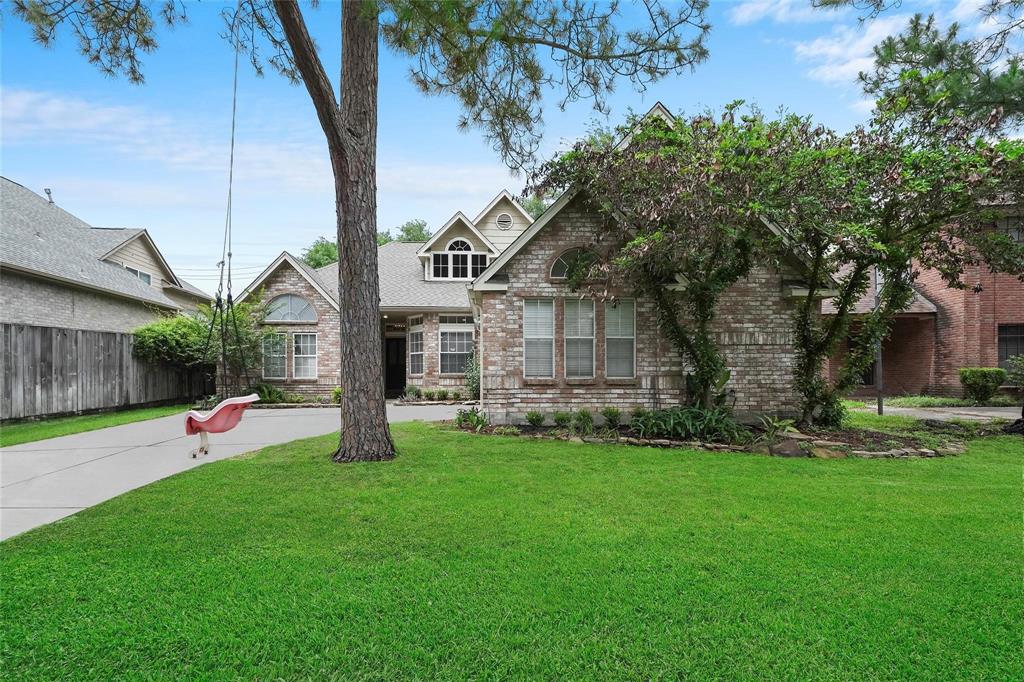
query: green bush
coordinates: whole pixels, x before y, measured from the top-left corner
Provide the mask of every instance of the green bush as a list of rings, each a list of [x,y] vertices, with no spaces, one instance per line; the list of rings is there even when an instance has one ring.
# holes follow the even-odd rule
[[[301,394],[295,393],[284,393],[284,402],[289,403],[301,403],[305,402],[305,398]]]
[[[451,399],[455,401],[461,401],[462,397],[461,392],[457,390],[451,392]]]
[[[1008,382],[1016,387],[1019,392],[1024,392],[1024,355],[1019,355],[1009,358]]]
[[[493,434],[498,435],[511,436],[520,435],[520,429],[514,425],[502,425],[494,428],[492,432]]]
[[[185,315],[177,315],[149,323],[134,330],[133,354],[138,358],[150,362],[166,364],[181,368],[190,368],[205,364],[203,353],[208,331],[198,319]],[[210,359],[216,358],[212,351],[212,340]]]
[[[994,395],[1000,386],[1006,382],[1008,376],[1006,370],[999,368],[982,367],[984,368],[963,368],[959,369],[960,382],[969,398],[979,402],[987,401]]]
[[[340,404],[344,393],[344,390],[339,386],[333,388],[331,397],[331,401],[335,404]]]
[[[527,423],[536,428],[543,426],[545,419],[545,415],[538,411],[528,411],[525,416]]]
[[[606,407],[599,411],[604,420],[605,426],[609,429],[618,429],[621,422],[621,412],[618,408],[610,407]]]
[[[254,387],[254,391],[259,395],[261,402],[273,404],[285,402],[285,395],[282,389],[274,385],[265,383],[259,383]]]
[[[472,408],[468,410],[462,409],[458,410],[455,420],[456,425],[460,428],[468,428],[473,430],[479,432],[488,425],[488,421],[485,415],[476,408]]]
[[[442,401],[446,401],[448,398],[448,391],[445,389],[440,389],[436,391],[436,396],[437,400]]]
[[[405,386],[404,393],[406,400],[416,400],[420,399],[421,395],[421,391],[419,387],[415,385],[409,385]]]
[[[676,407],[657,411],[635,410],[629,427],[641,438],[659,438],[683,440],[698,440],[712,442],[731,442],[740,439],[745,432],[732,418],[726,409],[718,407],[708,409],[693,406],[689,407]]]
[[[465,367],[464,373],[466,385],[467,397],[470,400],[480,400],[480,370],[479,361],[474,350]]]
[[[592,414],[588,411],[584,409],[580,409],[574,412],[572,419],[572,429],[578,436],[591,435],[594,429],[594,419]]]
[[[572,413],[563,411],[556,411],[553,415],[553,421],[556,426],[560,428],[567,428],[572,421],[573,416]]]
[[[435,398],[435,391],[431,389],[423,389],[421,393],[424,400],[429,401],[433,401]]]

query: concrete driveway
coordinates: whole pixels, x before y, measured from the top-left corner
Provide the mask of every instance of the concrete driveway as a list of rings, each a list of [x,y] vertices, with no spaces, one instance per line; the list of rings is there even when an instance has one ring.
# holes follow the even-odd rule
[[[165,477],[214,461],[276,444],[337,431],[340,417],[339,410],[332,408],[300,408],[296,409],[255,409],[247,411],[240,425],[228,433],[210,435],[210,454],[194,460],[189,453],[198,445],[198,437],[184,436],[183,414],[18,445],[0,449],[0,540],[73,514],[80,510]],[[457,410],[455,406],[400,406],[388,405],[389,422],[452,419]]]

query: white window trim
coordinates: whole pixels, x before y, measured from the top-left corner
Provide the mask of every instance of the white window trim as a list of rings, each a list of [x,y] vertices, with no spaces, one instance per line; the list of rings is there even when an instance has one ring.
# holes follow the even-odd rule
[[[624,380],[635,379],[637,372],[636,362],[637,354],[637,329],[636,322],[637,308],[635,299],[620,299],[619,304],[631,301],[633,309],[633,337],[610,336],[607,335],[607,311],[609,307],[616,307],[609,302],[605,302],[605,327],[604,331],[605,337],[605,374],[606,378],[616,380],[620,379]],[[631,338],[633,342],[633,347],[632,374],[629,376],[610,376],[608,373],[608,338],[619,339]]]
[[[263,379],[272,380],[287,380],[288,376],[288,341],[287,334],[283,332],[274,332],[270,335],[284,337],[282,347],[284,352],[282,356],[270,356],[273,357],[284,357],[283,370],[282,376],[270,376],[266,374],[266,362],[265,357],[262,364],[261,373]],[[265,336],[263,351],[266,356],[266,338]]]
[[[315,380],[319,378],[318,355],[319,349],[318,332],[292,332],[292,379],[299,380]],[[294,346],[295,342],[295,336],[314,336],[314,343],[315,353],[312,355],[296,355]],[[295,374],[295,358],[298,357],[306,358],[313,357],[313,367],[314,371],[313,376],[306,376],[300,377]]]
[[[469,323],[441,323],[440,318],[448,315],[438,315],[438,334],[437,338],[438,346],[438,376],[464,376],[465,372],[458,373],[448,372],[441,372],[442,363],[441,359],[442,351],[441,336],[442,332],[470,332],[471,336],[472,344],[475,348],[475,324],[471,322]]]
[[[521,364],[524,379],[553,379],[556,375],[556,340],[555,317],[555,299],[551,298],[540,298],[532,297],[523,299],[523,314],[522,331],[523,337]],[[529,338],[545,338],[543,337],[527,337],[525,320],[526,314],[526,301],[551,301],[551,325],[552,333],[551,337],[552,369],[550,375],[528,375],[526,370],[527,366],[526,357],[526,340]]]
[[[428,268],[431,281],[459,281],[466,282],[473,281],[475,278],[472,273],[473,268],[472,261],[474,256],[484,256],[487,260],[483,272],[491,265],[491,254],[486,251],[431,251],[428,263]],[[453,277],[452,274],[454,267],[452,255],[465,255],[467,258],[467,277]],[[444,277],[439,277],[434,274],[434,255],[447,255],[448,259],[447,270],[448,276]],[[457,238],[451,241],[456,241],[460,240],[470,243],[467,239]]]
[[[423,316],[409,318],[410,320],[419,319],[419,324],[408,326],[408,335],[410,336],[414,333],[419,333],[421,336],[421,350],[418,352],[412,352],[411,340],[407,340],[409,347],[409,362],[407,370],[409,376],[423,377],[425,370],[425,362],[424,331]],[[417,373],[411,371],[412,367],[412,355],[421,355],[421,371]]]
[[[574,299],[563,299],[563,373],[565,378],[570,380],[581,379],[591,379],[595,378],[596,372],[596,338],[597,334],[596,313],[596,302],[592,299]],[[571,300],[574,301],[590,301],[593,312],[593,334],[591,337],[579,336],[570,336],[567,332],[564,322],[567,318],[564,305]],[[591,372],[589,375],[571,376],[568,375],[568,359],[567,348],[569,339],[585,339],[590,337],[592,345],[592,352],[591,356],[592,360]]]
[[[152,274],[126,264],[123,264],[124,269],[146,284],[152,286]]]

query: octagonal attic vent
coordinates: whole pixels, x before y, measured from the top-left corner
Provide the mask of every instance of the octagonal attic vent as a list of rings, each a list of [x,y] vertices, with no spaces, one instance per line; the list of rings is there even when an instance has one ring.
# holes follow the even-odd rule
[[[500,213],[496,218],[496,224],[499,230],[507,230],[511,228],[513,224],[512,216],[508,213]]]

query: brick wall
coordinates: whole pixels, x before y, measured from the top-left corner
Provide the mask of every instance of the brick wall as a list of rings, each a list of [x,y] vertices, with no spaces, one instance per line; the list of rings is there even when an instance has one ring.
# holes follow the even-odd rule
[[[886,396],[925,394],[932,384],[935,368],[935,318],[930,315],[917,315],[897,318],[894,322],[892,331],[882,345],[883,391]],[[828,360],[827,373],[833,383],[836,379],[848,348],[845,340],[833,357]],[[858,387],[852,395],[863,396],[873,395],[877,392],[873,385]]]
[[[1011,275],[991,273],[986,267],[975,266],[967,269],[962,278],[967,289],[949,289],[935,270],[924,270],[918,278],[918,287],[937,307],[935,335],[935,354],[933,380],[926,390],[930,393],[948,395],[962,395],[958,372],[960,367],[998,366],[998,326],[1002,324],[1024,324],[1024,284]]]
[[[407,352],[406,363],[407,374],[406,379],[407,385],[419,386],[424,389],[444,389],[449,391],[458,390],[464,395],[466,391],[465,376],[461,374],[441,374],[439,370],[440,365],[439,350],[440,339],[439,334],[439,313],[429,312],[421,315],[423,319],[423,373],[419,375],[413,375],[408,371],[411,366],[409,356],[411,349],[407,336],[406,348]],[[469,310],[456,313],[442,313],[445,314],[469,314]],[[479,336],[478,328],[474,335],[477,340]]]
[[[604,377],[604,304],[596,301],[596,370],[594,379],[566,379],[564,369],[564,297],[577,297],[564,282],[549,279],[550,263],[566,249],[598,241],[594,220],[580,200],[569,205],[504,268],[511,282],[507,292],[484,292],[481,304],[482,383],[485,409],[493,422],[520,422],[530,409],[545,412],[583,408],[595,411],[607,405],[627,410],[637,407],[668,407],[683,402],[685,367],[657,325],[653,303],[641,299],[636,302],[636,379],[612,379]],[[790,383],[794,354],[791,341],[791,304],[782,298],[782,275],[772,269],[759,269],[724,295],[716,327],[719,341],[733,375],[728,387],[735,389],[737,412],[793,412],[799,400]],[[555,299],[555,379],[535,379],[523,377],[523,299],[530,297]],[[610,292],[628,298],[629,291]]]
[[[334,388],[340,384],[340,365],[339,360],[340,338],[340,317],[334,307],[295,270],[285,261],[263,283],[264,299],[268,301],[279,295],[292,294],[301,296],[312,303],[317,315],[317,323],[267,323],[266,327],[286,335],[286,379],[263,379],[268,383],[279,386],[285,391],[310,397],[319,396],[330,397]],[[293,333],[317,333],[317,379],[294,379],[293,374],[293,358],[294,352],[292,337]],[[376,347],[372,352],[381,352]]]
[[[0,280],[0,322],[97,331],[128,332],[173,312],[133,300],[75,288],[51,281],[27,276],[6,269]]]

